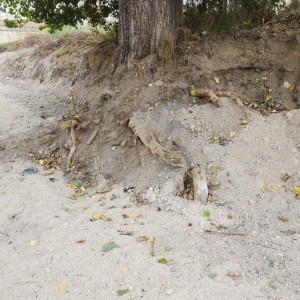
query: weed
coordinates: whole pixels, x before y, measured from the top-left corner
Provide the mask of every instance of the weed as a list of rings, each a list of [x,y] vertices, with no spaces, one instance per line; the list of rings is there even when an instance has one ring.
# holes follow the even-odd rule
[[[68,47],[64,47],[66,48],[61,49],[56,55],[57,58],[61,57],[69,53],[70,52],[70,48]]]

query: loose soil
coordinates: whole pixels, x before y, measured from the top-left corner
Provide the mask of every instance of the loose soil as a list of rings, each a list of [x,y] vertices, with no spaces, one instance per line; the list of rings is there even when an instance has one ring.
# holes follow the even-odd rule
[[[73,37],[20,50],[2,53],[0,57],[1,78],[0,89],[0,182],[2,193],[0,205],[1,223],[0,239],[1,253],[1,298],[6,299],[117,299],[117,290],[127,299],[299,299],[300,223],[299,197],[295,195],[295,186],[300,186],[300,97],[300,28],[294,25],[245,32],[235,38],[229,35],[188,38],[186,42],[178,46],[176,61],[169,61],[163,66],[160,57],[152,56],[140,61],[130,61],[127,66],[115,68],[114,43],[88,44],[84,37]],[[206,169],[207,178],[211,183],[209,202],[205,204],[176,196],[176,177],[182,169],[159,161],[131,130],[130,121],[153,136],[158,143],[167,149],[180,151],[190,166],[201,165]],[[207,100],[191,96],[191,90],[208,89],[228,96],[220,96],[221,107],[216,107]],[[114,241],[119,247],[103,253],[102,245]],[[67,125],[70,120],[78,122],[73,138]],[[75,140],[76,148],[70,165],[66,164]],[[88,143],[96,129],[98,135]]]

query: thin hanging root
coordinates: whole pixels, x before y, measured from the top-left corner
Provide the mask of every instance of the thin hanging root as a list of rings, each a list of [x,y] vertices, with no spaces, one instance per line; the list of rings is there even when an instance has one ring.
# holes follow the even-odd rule
[[[76,146],[76,128],[79,128],[79,124],[78,121],[74,120],[70,120],[69,127],[64,127],[67,128],[71,128],[71,135],[72,143],[72,147],[68,156],[68,166],[72,165],[71,164],[72,158],[75,152],[77,147]]]

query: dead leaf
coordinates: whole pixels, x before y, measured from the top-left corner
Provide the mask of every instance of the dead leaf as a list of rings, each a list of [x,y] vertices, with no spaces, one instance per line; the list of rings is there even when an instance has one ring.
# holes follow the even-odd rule
[[[101,220],[99,219],[106,221],[110,221],[113,219],[111,218],[106,216],[98,212],[96,212],[92,214],[92,216],[91,220],[94,221]]]
[[[300,186],[295,186],[294,188],[294,192],[296,196],[300,195]]]
[[[291,87],[289,89],[289,93],[293,93],[295,89],[295,84],[291,85]]]
[[[64,283],[60,285],[59,284],[58,291],[63,292],[67,290],[69,288],[67,283]]]
[[[233,131],[232,130],[229,134],[230,138],[233,138],[235,136],[235,132]]]
[[[214,77],[214,81],[218,84],[220,83],[220,79],[218,77]]]
[[[76,241],[76,243],[81,244],[85,243],[86,241],[87,240],[82,240],[84,239]]]
[[[32,246],[36,246],[39,242],[38,240],[32,240],[28,243]]]
[[[121,271],[122,273],[126,273],[130,270],[129,269],[125,267],[126,268],[122,268]]]
[[[249,120],[247,119],[242,119],[241,124],[242,125],[247,125],[249,122]]]
[[[280,189],[281,185],[282,184],[276,183],[273,187],[274,190],[276,191]]]

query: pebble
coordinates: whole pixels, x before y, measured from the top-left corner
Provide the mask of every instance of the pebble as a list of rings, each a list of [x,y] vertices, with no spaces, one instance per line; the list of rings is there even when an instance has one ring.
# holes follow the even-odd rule
[[[172,289],[170,289],[166,291],[166,294],[169,295],[173,294],[174,290]]]
[[[163,85],[165,83],[163,81],[159,80],[158,80],[154,83],[156,84],[154,85],[158,87]]]

